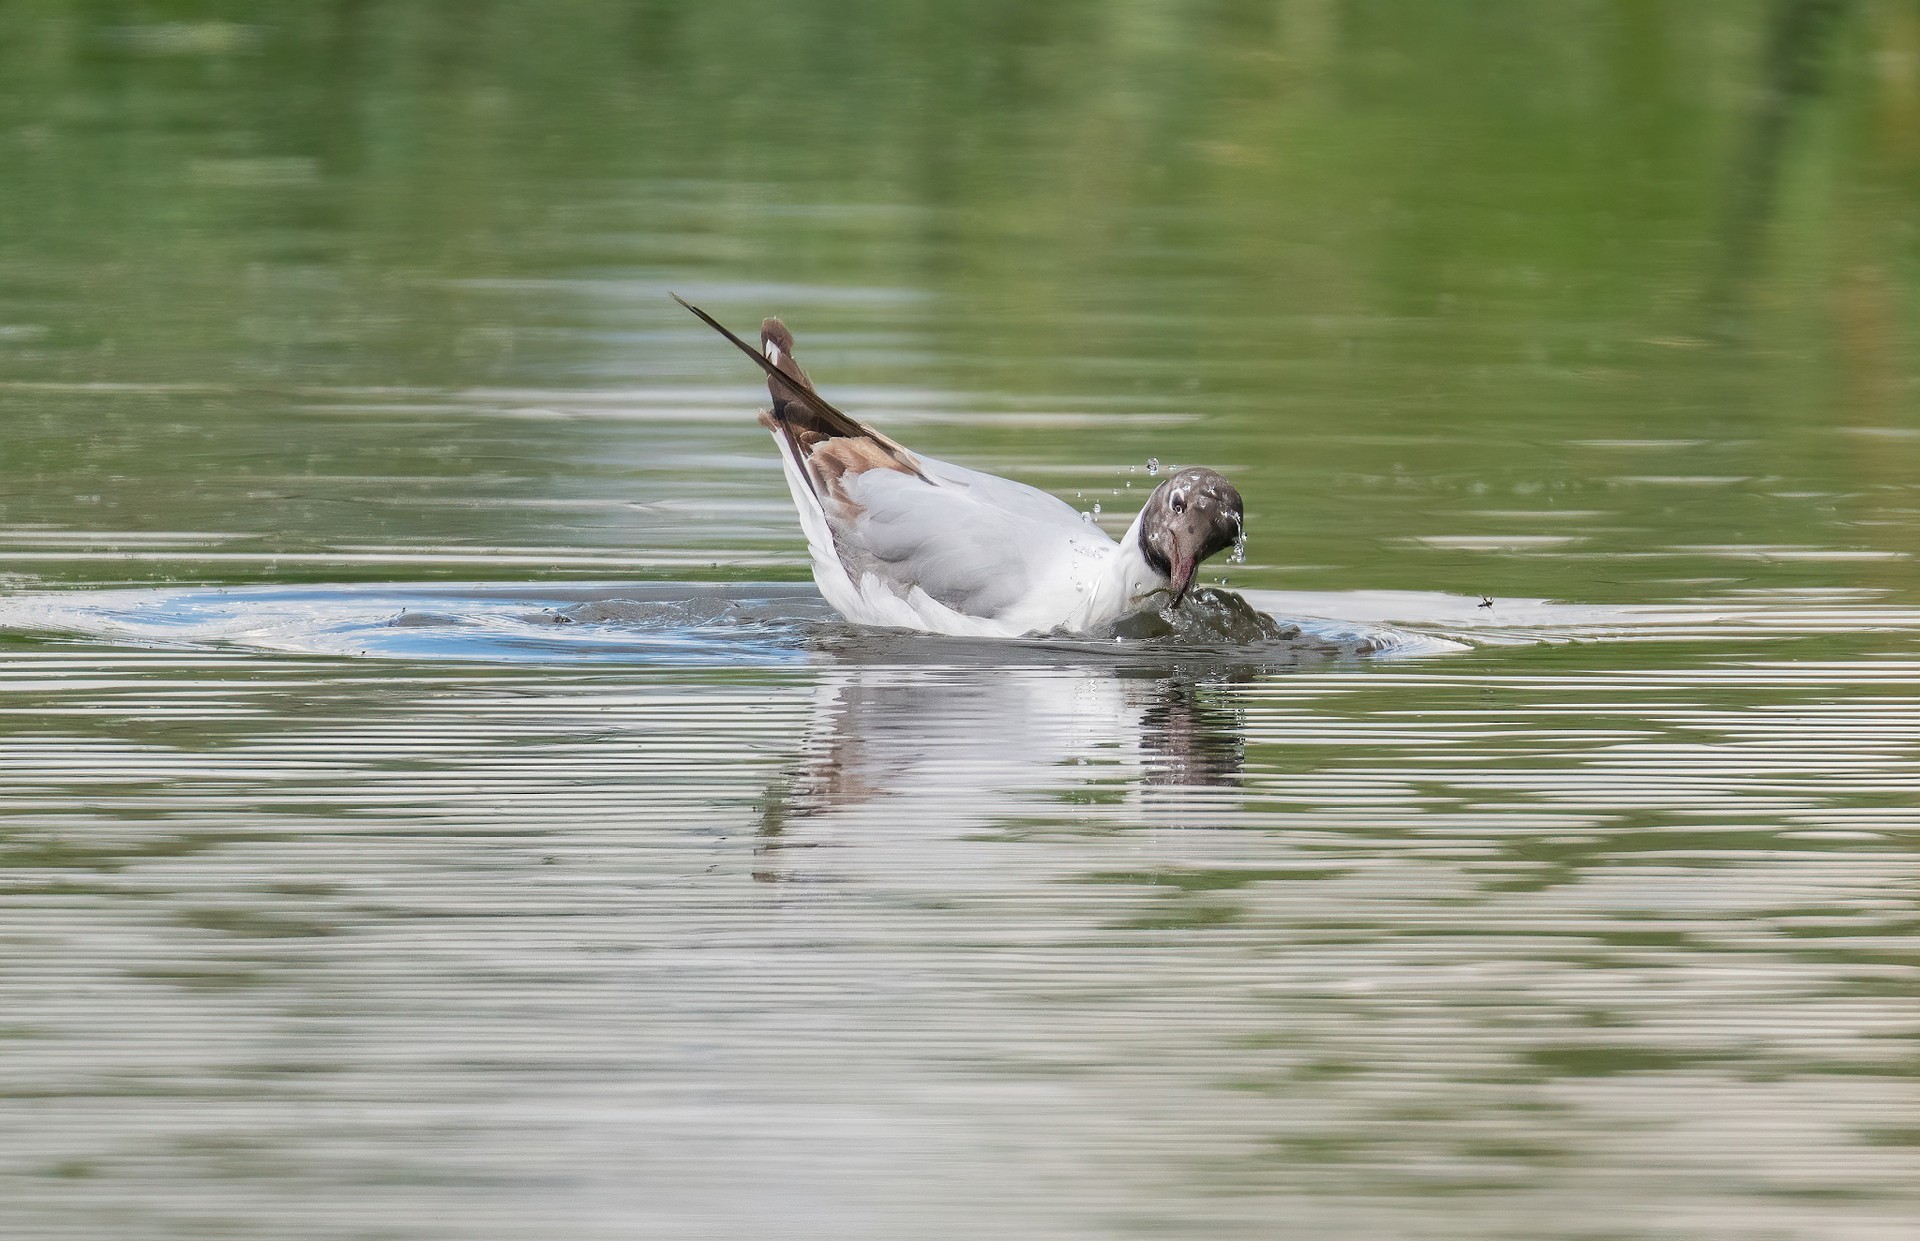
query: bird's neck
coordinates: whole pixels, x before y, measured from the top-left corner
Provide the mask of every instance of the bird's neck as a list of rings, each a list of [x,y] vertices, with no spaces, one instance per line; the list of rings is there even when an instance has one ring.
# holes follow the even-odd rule
[[[1150,564],[1141,545],[1142,516],[1137,515],[1129,529],[1104,559],[1086,597],[1085,627],[1095,629],[1157,606],[1150,597],[1157,591],[1164,592],[1170,587],[1169,575]]]

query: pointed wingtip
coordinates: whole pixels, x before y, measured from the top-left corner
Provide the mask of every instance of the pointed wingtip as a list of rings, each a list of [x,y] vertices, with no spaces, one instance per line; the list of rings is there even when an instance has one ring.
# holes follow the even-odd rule
[[[926,476],[906,450],[885,436],[846,414],[821,397],[806,377],[784,371],[764,353],[742,339],[705,311],[668,291],[674,300],[725,338],[754,361],[770,378],[793,392],[806,404],[835,421],[837,433],[868,436],[883,446],[917,476],[925,480]],[[785,349],[791,354],[791,337],[788,333]]]
[[[689,312],[743,349],[751,354],[758,353],[742,341],[712,316],[697,306],[680,297],[677,293],[669,291],[669,296]]]

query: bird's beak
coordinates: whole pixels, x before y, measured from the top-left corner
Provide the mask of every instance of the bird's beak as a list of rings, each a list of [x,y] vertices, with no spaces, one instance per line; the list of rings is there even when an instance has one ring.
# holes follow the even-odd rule
[[[1197,566],[1196,560],[1190,555],[1183,555],[1176,561],[1170,580],[1171,601],[1169,606],[1173,608],[1179,607],[1192,583]]]

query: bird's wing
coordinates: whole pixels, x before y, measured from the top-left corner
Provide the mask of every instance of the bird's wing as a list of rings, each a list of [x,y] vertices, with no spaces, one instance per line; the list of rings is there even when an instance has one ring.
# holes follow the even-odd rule
[[[876,452],[868,455],[888,461],[888,467],[919,475],[917,459],[895,441],[837,408],[818,394],[792,354],[792,336],[777,318],[763,321],[761,350],[756,350],[706,312],[670,292],[674,300],[750,357],[766,372],[773,408],[763,421],[777,431],[776,423],[790,426],[795,431],[821,440],[842,438],[866,441]]]
[[[994,619],[1039,595],[1068,589],[1068,562],[1077,551],[1097,554],[1112,541],[1061,500],[1022,484],[921,457],[926,479],[891,470],[869,470],[842,482],[842,502],[828,510],[840,556],[854,581],[873,574],[903,595],[916,587],[938,602],[964,615]]]
[[[931,458],[920,458],[925,477],[938,484],[967,490],[981,502],[1022,517],[1037,526],[1055,529],[1062,534],[1090,534],[1104,542],[1108,541],[1097,527],[1086,521],[1080,512],[1051,493],[1024,483]]]
[[[837,562],[856,597],[869,575],[903,598],[917,588],[948,608],[970,617],[993,618],[1039,593],[1072,588],[1062,580],[1068,561],[1076,552],[1098,554],[1113,542],[1066,503],[1033,487],[918,455],[820,397],[794,356],[792,335],[777,318],[764,321],[758,351],[705,312],[675,296],[675,300],[753,359],[766,374],[773,407],[760,417],[787,453],[787,470],[817,566]]]

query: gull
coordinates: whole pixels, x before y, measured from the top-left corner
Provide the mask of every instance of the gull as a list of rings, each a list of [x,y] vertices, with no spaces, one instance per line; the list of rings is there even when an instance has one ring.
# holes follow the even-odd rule
[[[852,623],[957,636],[1103,635],[1129,617],[1179,607],[1200,563],[1241,540],[1244,523],[1242,498],[1224,476],[1207,468],[1181,468],[1157,486],[1118,543],[1062,500],[1035,487],[917,454],[821,398],[794,357],[794,336],[777,317],[764,320],[758,350],[677,294],[673,299],[754,359],[766,374],[772,407],[758,416],[779,447],[784,473],[808,543],[816,585],[830,605]]]

